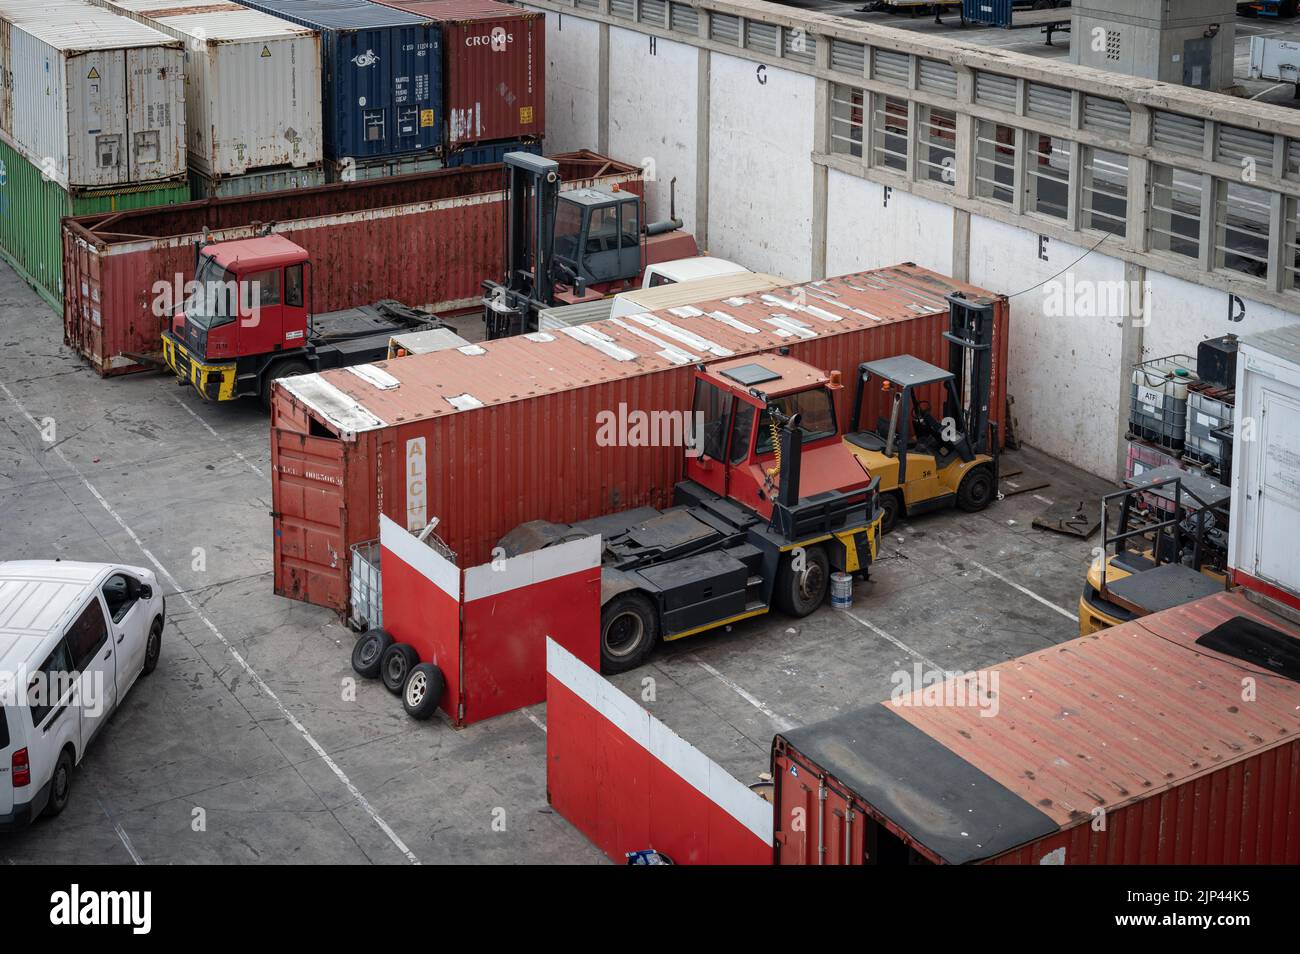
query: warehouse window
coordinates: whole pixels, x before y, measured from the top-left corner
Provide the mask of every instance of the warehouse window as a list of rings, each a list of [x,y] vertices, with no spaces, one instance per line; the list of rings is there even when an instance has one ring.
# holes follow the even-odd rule
[[[1300,242],[1298,235],[1297,223],[1300,218],[1300,201],[1295,198],[1287,198],[1283,240],[1283,276],[1284,286],[1289,289],[1300,289]]]
[[[863,154],[864,92],[859,89],[834,83],[831,88],[832,100],[831,149],[832,153],[845,154],[860,158]]]
[[[919,174],[921,178],[951,186],[956,182],[955,137],[956,114],[952,111],[920,104],[918,111],[919,150],[918,154]]]
[[[1015,163],[1015,131],[1012,127],[981,120],[977,124],[975,174],[977,195],[1010,204],[1013,198]]]
[[[1127,216],[1128,157],[1090,147],[1083,147],[1082,177],[1082,217],[1081,226],[1122,236],[1126,234]]]
[[[1059,219],[1065,219],[1068,213],[1069,175],[1071,156],[1071,147],[1068,141],[1041,134],[1030,133],[1028,161],[1028,193],[1026,210]]]
[[[1267,273],[1268,238],[1270,215],[1270,193],[1232,181],[1215,180],[1215,227],[1214,268],[1235,271],[1262,279]]]
[[[908,102],[902,98],[876,93],[873,98],[874,103],[873,124],[873,139],[871,164],[899,170],[906,170],[909,136],[908,123]]]
[[[1202,199],[1203,191],[1202,176],[1167,165],[1153,164],[1151,168],[1151,204],[1149,228],[1149,242],[1151,250],[1171,253],[1195,259],[1199,257]]]

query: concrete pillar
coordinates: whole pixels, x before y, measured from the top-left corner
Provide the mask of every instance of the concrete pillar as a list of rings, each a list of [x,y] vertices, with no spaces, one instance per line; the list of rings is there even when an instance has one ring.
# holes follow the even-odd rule
[[[699,49],[697,64],[697,122],[695,143],[696,151],[695,190],[695,236],[700,247],[707,250],[709,217],[710,131],[710,99],[711,55],[708,49]],[[702,15],[702,21],[708,18]]]
[[[811,250],[810,269],[812,280],[819,280],[826,277],[828,207],[828,167],[817,162],[813,167],[812,189],[813,187],[810,238]],[[827,80],[817,79],[815,88],[814,107],[813,152],[823,154],[830,153],[831,86]],[[830,43],[824,41],[817,44],[816,52],[816,66],[823,71],[829,68]]]
[[[952,262],[952,277],[960,281],[968,282],[970,274],[970,232],[971,216],[968,211],[953,207],[953,239]]]
[[[1135,305],[1140,302],[1140,306],[1129,310],[1134,313],[1122,318],[1122,330],[1117,379],[1119,419],[1117,423],[1115,479],[1122,481],[1125,475],[1127,456],[1127,424],[1131,401],[1130,388],[1132,366],[1142,360],[1145,315],[1148,307],[1146,288],[1147,272],[1146,267],[1131,263],[1125,263],[1125,282],[1130,290],[1129,301]]]
[[[597,151],[603,155],[608,155],[610,147],[610,118],[609,99],[610,77],[610,24],[601,22],[599,30],[598,64],[597,69],[598,91],[597,130],[598,138]]]

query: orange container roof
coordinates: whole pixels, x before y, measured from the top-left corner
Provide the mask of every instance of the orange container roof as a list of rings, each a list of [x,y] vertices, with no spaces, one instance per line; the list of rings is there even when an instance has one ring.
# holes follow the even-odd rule
[[[899,265],[748,295],[621,318],[610,318],[559,331],[539,332],[453,349],[287,379],[277,383],[345,437],[363,431],[625,379],[674,367],[737,357],[819,337],[835,335],[948,311],[945,295],[959,291],[974,299],[995,299],[993,293],[913,265]]]

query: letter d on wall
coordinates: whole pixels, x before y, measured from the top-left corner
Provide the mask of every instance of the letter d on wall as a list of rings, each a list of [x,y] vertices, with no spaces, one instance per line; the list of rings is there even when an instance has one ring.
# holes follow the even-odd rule
[[[406,446],[406,463],[405,470],[407,529],[413,532],[420,532],[427,524],[427,480],[426,439],[422,437],[408,439]]]

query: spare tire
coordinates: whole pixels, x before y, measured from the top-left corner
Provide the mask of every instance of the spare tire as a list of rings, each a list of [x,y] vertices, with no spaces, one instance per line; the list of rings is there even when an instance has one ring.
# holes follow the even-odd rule
[[[409,673],[420,661],[418,653],[411,645],[403,643],[394,643],[382,652],[380,667],[380,677],[385,687],[395,694],[401,693]]]
[[[439,668],[431,663],[420,663],[412,668],[402,689],[402,698],[403,706],[408,715],[418,720],[428,720],[437,709],[445,690],[445,680]]]
[[[383,654],[393,643],[393,639],[386,631],[379,629],[369,629],[359,637],[353,648],[351,661],[354,671],[365,678],[375,678],[379,675]]]

